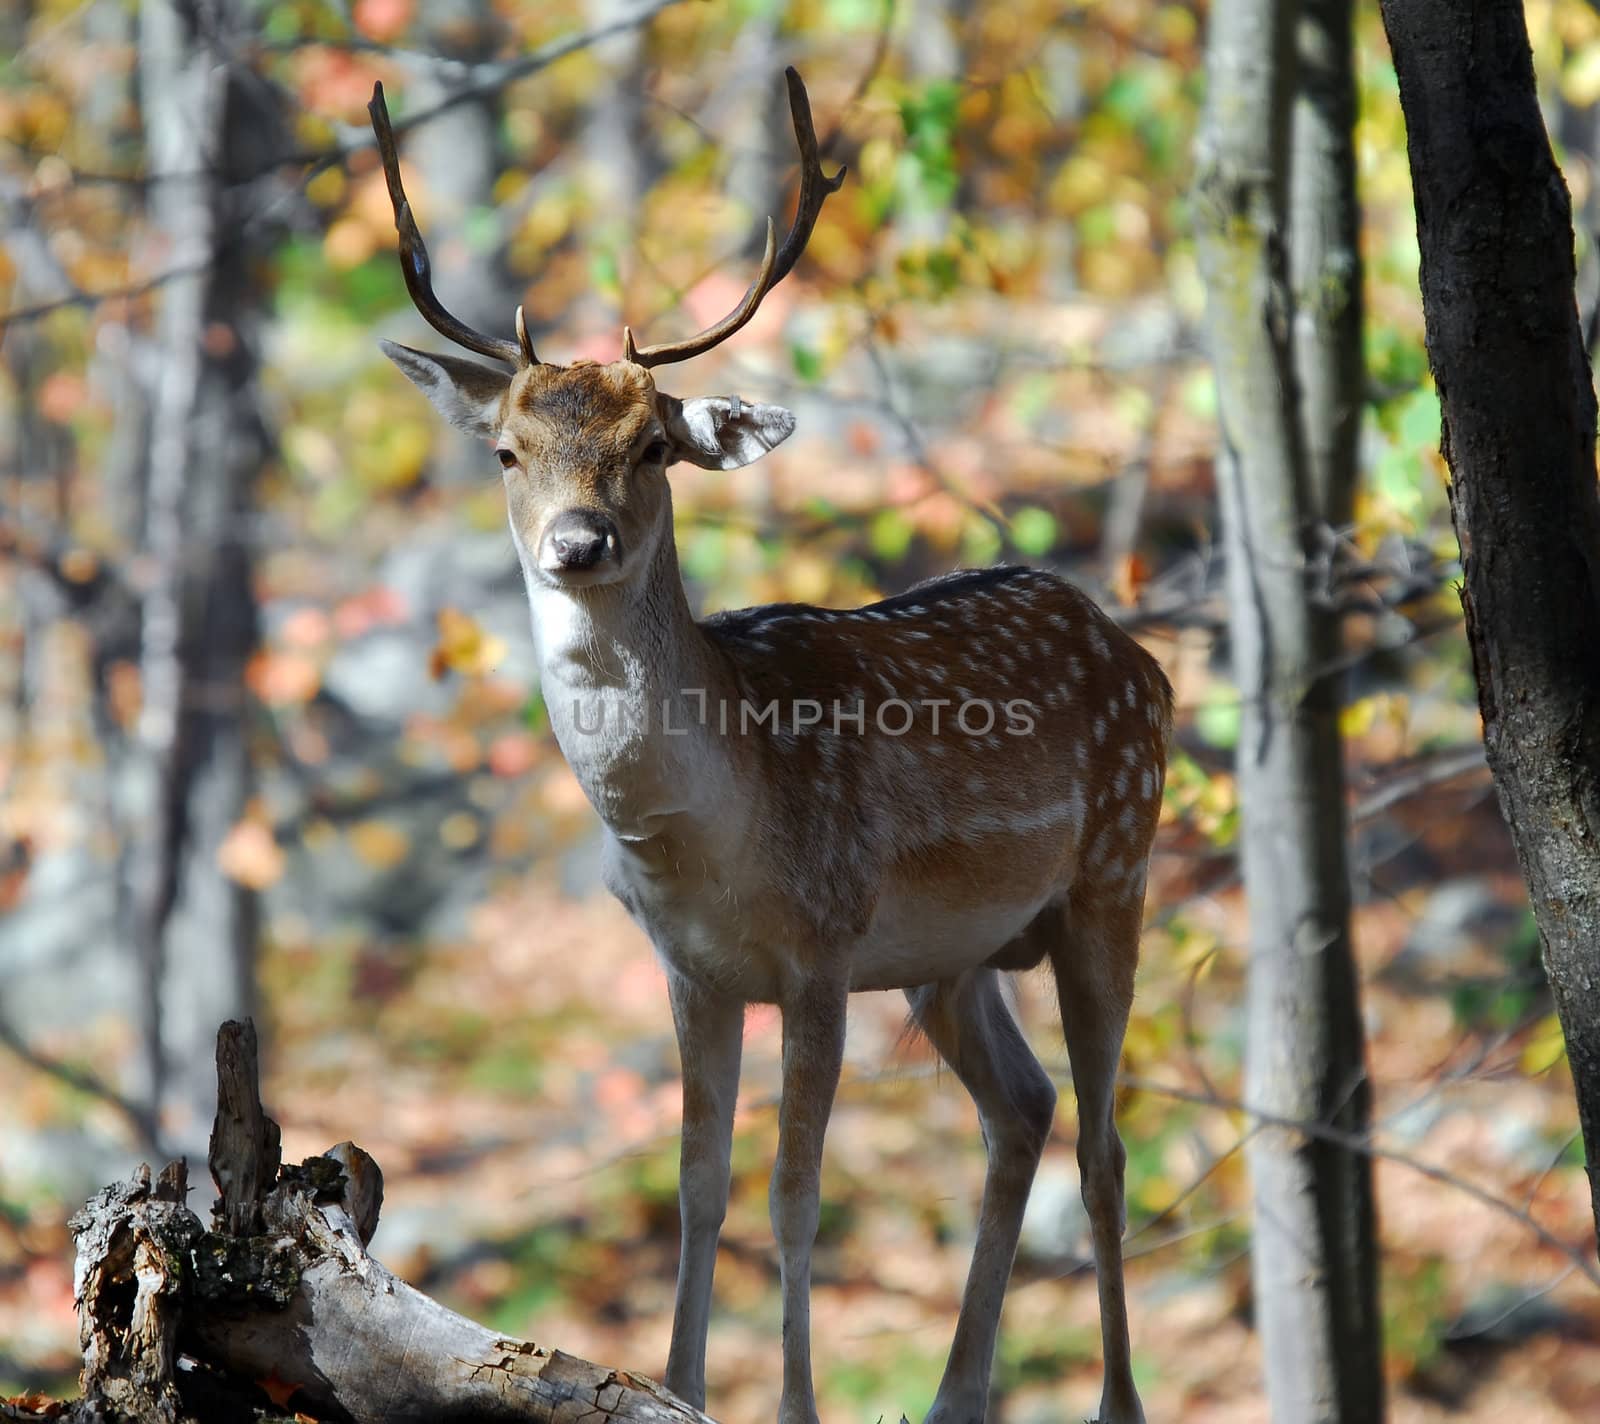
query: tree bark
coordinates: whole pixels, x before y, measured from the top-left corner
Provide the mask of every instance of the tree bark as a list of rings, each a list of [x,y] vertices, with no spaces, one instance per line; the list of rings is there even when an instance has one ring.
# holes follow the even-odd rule
[[[1451,472],[1450,503],[1465,568],[1462,594],[1489,763],[1525,878],[1574,1079],[1594,1213],[1600,1230],[1600,578],[1600,496],[1595,481],[1596,402],[1577,312],[1570,196],[1553,157],[1540,113],[1525,21],[1519,0],[1383,0],[1382,9],[1398,75],[1415,193],[1427,346],[1443,410],[1442,448]]]
[[[212,50],[217,37],[229,35],[234,17],[228,0],[145,0],[141,13],[140,82],[153,184],[150,214],[175,266],[192,269],[163,286],[144,511],[144,554],[152,574],[142,600],[138,747],[124,778],[132,934],[140,970],[144,1097],[179,1149],[199,1153],[212,1106],[209,1049],[214,1024],[253,1008],[257,908],[254,893],[224,875],[217,856],[222,841],[243,813],[254,786],[246,733],[245,665],[257,639],[250,528],[255,482],[267,445],[256,396],[259,301],[252,268],[261,228],[247,236],[239,214],[255,195],[226,181],[255,160],[250,148],[271,133],[274,116],[263,103],[266,91]]]
[[[1291,127],[1289,274],[1294,303],[1293,354],[1307,482],[1307,552],[1317,579],[1338,567],[1353,515],[1359,468],[1358,449],[1365,389],[1363,278],[1354,144],[1355,104],[1353,0],[1303,0],[1296,32],[1296,85]],[[1310,785],[1314,786],[1318,840],[1312,852],[1319,883],[1312,904],[1319,899],[1331,934],[1324,971],[1331,1043],[1317,1095],[1345,1130],[1364,1135],[1370,1128],[1371,1100],[1357,968],[1351,943],[1347,803],[1343,748],[1338,721],[1345,679],[1322,671],[1342,652],[1338,614],[1313,602],[1310,617],[1316,673],[1306,701]],[[1317,1144],[1312,1169],[1321,1184],[1318,1206],[1330,1248],[1342,1264],[1329,1280],[1346,1417],[1379,1420],[1385,1403],[1376,1213],[1370,1157]]]
[[[366,1252],[381,1207],[381,1174],[372,1159],[349,1142],[296,1166],[278,1166],[278,1127],[259,1105],[254,1030],[248,1023],[227,1023],[216,1038],[220,1106],[208,1160],[222,1198],[209,1231],[184,1204],[188,1189],[183,1163],[172,1163],[154,1182],[145,1166],[130,1181],[103,1189],[71,1222],[78,1250],[74,1278],[84,1359],[81,1399],[63,1416],[72,1421],[130,1419],[151,1424],[232,1424],[240,1418],[291,1418],[296,1411],[368,1424],[619,1421],[623,1424],[712,1424],[705,1416],[643,1376],[590,1363],[554,1349],[505,1338],[455,1314],[397,1279]],[[0,1419],[32,1415],[0,1406]]]
[[[1300,424],[1314,506],[1336,536],[1350,522],[1357,480],[1359,435],[1364,396],[1362,269],[1359,244],[1360,214],[1356,191],[1353,129],[1356,115],[1351,0],[1302,0],[1296,35],[1297,84],[1292,110],[1289,188],[1289,274],[1294,303],[1293,354],[1300,399]]]
[[[1200,142],[1196,192],[1197,249],[1208,291],[1206,328],[1217,380],[1222,436],[1218,478],[1228,576],[1233,667],[1242,702],[1236,765],[1242,820],[1240,856],[1250,912],[1246,1099],[1275,1120],[1327,1123],[1357,1137],[1368,1129],[1368,1088],[1357,976],[1351,950],[1343,777],[1333,663],[1338,625],[1313,599],[1309,572],[1318,565],[1331,491],[1354,479],[1347,427],[1360,403],[1348,384],[1350,301],[1330,302],[1298,322],[1290,272],[1317,282],[1354,258],[1338,244],[1349,215],[1328,210],[1353,192],[1347,153],[1327,131],[1340,112],[1314,84],[1296,102],[1296,12],[1271,0],[1218,0],[1208,36],[1208,104]],[[1247,1149],[1257,1207],[1252,1280],[1274,1424],[1368,1424],[1383,1417],[1383,1394],[1370,1165],[1363,1155],[1289,1129],[1264,1129]],[[1349,41],[1333,5],[1307,13],[1300,42],[1312,52]],[[1291,264],[1286,217],[1292,192],[1307,211]],[[1309,166],[1291,182],[1291,135],[1294,156]],[[1295,368],[1301,351],[1311,367],[1303,383]]]

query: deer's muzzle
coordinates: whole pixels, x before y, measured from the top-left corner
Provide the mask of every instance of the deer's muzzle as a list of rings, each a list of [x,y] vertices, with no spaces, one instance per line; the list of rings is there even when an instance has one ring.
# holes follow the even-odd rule
[[[621,557],[620,535],[612,519],[597,510],[574,509],[562,512],[551,521],[542,537],[539,558],[540,568],[546,572],[559,576],[598,572],[609,566],[620,567]]]

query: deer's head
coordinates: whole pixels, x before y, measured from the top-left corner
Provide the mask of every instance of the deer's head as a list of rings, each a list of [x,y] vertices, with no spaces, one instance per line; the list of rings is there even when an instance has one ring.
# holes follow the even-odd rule
[[[453,426],[493,442],[505,479],[511,528],[528,578],[572,589],[619,582],[647,565],[663,537],[670,538],[670,498],[665,471],[678,460],[717,470],[750,464],[793,433],[794,417],[784,408],[727,397],[676,398],[657,390],[652,368],[701,354],[728,338],[751,318],[768,291],[789,272],[805,247],[823,202],[841,184],[845,171],[823,177],[805,88],[792,67],[786,77],[802,163],[801,189],[796,219],[780,250],[769,218],[762,268],[738,306],[720,321],[688,340],[639,348],[625,327],[622,359],[606,364],[582,360],[563,367],[538,360],[518,306],[515,341],[481,335],[450,314],[433,294],[429,258],[404,193],[381,84],[369,106],[395,211],[402,267],[416,309],[437,331],[464,348],[503,363],[509,371],[459,356],[427,353],[384,340],[381,347]]]

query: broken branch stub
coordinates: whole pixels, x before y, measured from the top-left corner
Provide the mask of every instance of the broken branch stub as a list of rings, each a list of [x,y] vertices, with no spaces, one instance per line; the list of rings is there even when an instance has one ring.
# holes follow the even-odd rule
[[[219,1110],[211,1142],[210,1167],[223,1197],[211,1231],[183,1204],[187,1189],[183,1163],[170,1165],[154,1182],[145,1166],[129,1182],[106,1188],[72,1220],[78,1251],[75,1281],[84,1354],[83,1399],[69,1418],[88,1420],[113,1415],[153,1424],[273,1417],[274,1409],[366,1424],[614,1421],[618,1424],[712,1424],[706,1417],[648,1378],[495,1333],[447,1309],[397,1278],[366,1252],[382,1205],[382,1176],[371,1157],[349,1142],[295,1166],[280,1164],[278,1127],[260,1106],[254,1030],[247,1022],[225,1024],[218,1036]]]

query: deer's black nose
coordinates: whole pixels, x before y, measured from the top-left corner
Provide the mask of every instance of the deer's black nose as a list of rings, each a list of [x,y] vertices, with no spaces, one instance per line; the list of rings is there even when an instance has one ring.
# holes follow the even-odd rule
[[[620,540],[615,524],[608,516],[594,510],[576,509],[566,511],[556,517],[547,530],[544,540],[549,557],[542,562],[564,570],[589,570],[606,561],[620,562]]]

